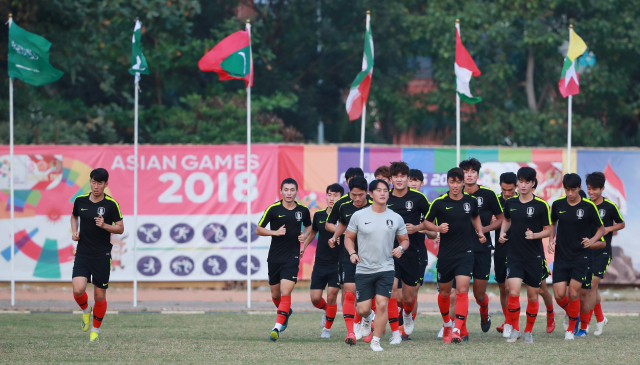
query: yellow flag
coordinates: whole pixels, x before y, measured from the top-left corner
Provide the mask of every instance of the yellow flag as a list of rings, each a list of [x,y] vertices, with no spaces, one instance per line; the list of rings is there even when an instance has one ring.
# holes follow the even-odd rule
[[[573,31],[570,37],[570,42],[568,51],[567,56],[572,62],[578,57],[582,55],[587,50],[587,46],[580,36],[574,31]]]

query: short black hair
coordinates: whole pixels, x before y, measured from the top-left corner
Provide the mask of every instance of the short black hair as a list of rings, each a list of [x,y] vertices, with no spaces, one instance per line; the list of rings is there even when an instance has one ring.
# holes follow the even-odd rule
[[[285,184],[291,184],[295,185],[297,191],[298,189],[298,185],[297,181],[292,178],[287,178],[283,180],[281,184],[281,191]]]
[[[364,173],[362,169],[358,167],[349,167],[345,173],[345,180],[349,180],[349,179],[357,176],[364,177]]]
[[[523,180],[527,182],[532,182],[536,183],[537,181],[537,177],[536,179],[537,174],[535,170],[535,169],[532,168],[527,166],[524,166],[519,169],[517,173],[517,179],[519,180]]]
[[[338,192],[341,196],[344,195],[344,189],[340,184],[336,183],[329,185],[326,190],[326,193],[333,192]]]
[[[391,176],[395,176],[400,173],[401,174],[406,175],[408,176],[410,171],[409,166],[403,161],[399,161],[395,162],[392,162],[389,167]]]
[[[597,188],[602,189],[605,185],[606,179],[605,175],[601,172],[592,172],[594,173],[587,174],[586,177],[586,184],[591,187],[593,188]]]
[[[421,170],[417,169],[410,169],[409,174],[409,179],[418,180],[423,182],[424,180],[424,175]]]
[[[564,175],[563,180],[563,187],[567,189],[580,188],[581,186],[581,179],[579,175],[575,173],[568,173]]]
[[[475,158],[469,158],[469,159],[461,161],[459,165],[459,169],[460,168],[464,171],[471,169],[479,173],[482,165],[481,164],[479,160]]]
[[[369,190],[370,192],[378,188],[378,184],[381,183],[383,183],[389,190],[389,186],[388,184],[385,180],[379,179],[377,179],[372,181],[369,184]]]
[[[516,185],[517,183],[517,179],[518,179],[516,174],[512,172],[505,172],[500,175],[500,184],[503,184],[501,183]]]
[[[380,175],[384,177],[389,178],[391,177],[390,170],[389,166],[384,165],[377,168],[374,173],[374,177]]]
[[[109,176],[109,174],[107,170],[103,168],[97,168],[93,170],[92,170],[90,174],[90,179],[92,179],[97,182],[108,182]]]
[[[579,191],[579,195],[583,198],[587,198],[587,196],[585,192],[583,191],[585,190],[580,189]]]
[[[354,176],[349,182],[349,189],[352,190],[356,188],[360,189],[364,191],[367,191],[367,182],[365,178],[361,176]]]
[[[447,174],[447,180],[450,178],[459,179],[460,181],[464,181],[464,171],[462,168],[456,167],[458,168],[453,168],[448,171]]]

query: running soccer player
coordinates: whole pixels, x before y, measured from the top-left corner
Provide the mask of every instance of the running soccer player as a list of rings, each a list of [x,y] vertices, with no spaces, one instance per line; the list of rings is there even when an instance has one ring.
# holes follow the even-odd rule
[[[473,281],[473,293],[477,303],[480,307],[481,321],[481,328],[483,332],[488,332],[491,326],[491,318],[488,313],[489,297],[486,293],[491,267],[491,251],[493,247],[490,232],[499,228],[502,224],[504,218],[501,205],[496,194],[493,190],[477,184],[479,173],[481,168],[481,164],[476,158],[471,158],[460,162],[459,167],[465,172],[464,181],[464,191],[469,194],[477,198],[480,217],[483,227],[482,234],[483,232],[487,243],[481,242],[475,242],[472,246],[472,250],[474,254]],[[496,220],[491,222],[494,215]]]
[[[506,279],[506,259],[508,251],[508,241],[496,243],[494,253],[494,265],[495,279],[499,286],[501,307],[505,318],[503,325],[496,327],[497,332],[503,333],[504,337],[509,338],[511,329],[510,318],[508,307],[508,300],[509,294],[508,283]],[[505,202],[512,197],[517,196],[516,190],[517,184],[517,177],[515,173],[511,172],[507,172],[500,175],[500,180],[501,194],[498,195],[498,199],[502,207],[505,208]],[[501,237],[501,228],[495,231],[497,237]]]
[[[355,278],[357,308],[358,312],[363,319],[363,336],[367,338],[372,331],[372,321],[374,321],[373,337],[369,345],[373,351],[384,351],[380,344],[380,339],[386,326],[388,301],[391,295],[395,274],[393,257],[400,258],[409,247],[409,240],[405,223],[400,215],[387,208],[387,202],[389,198],[389,185],[383,180],[373,180],[369,186],[373,201],[372,205],[354,213],[348,225],[344,244],[353,265],[357,264]],[[397,328],[392,335],[390,344],[398,344],[402,341]],[[372,299],[375,299],[378,314],[374,315],[372,308]],[[399,246],[394,249],[394,240],[399,241]],[[355,241],[358,237],[358,248],[356,249]]]
[[[439,289],[438,303],[443,319],[445,328],[443,338],[445,343],[460,343],[469,334],[462,331],[465,320],[468,313],[468,289],[474,269],[473,246],[477,238],[480,243],[486,242],[482,224],[479,217],[478,202],[476,198],[463,191],[465,174],[461,168],[453,168],[447,172],[447,183],[450,190],[433,201],[423,224],[426,229],[440,233],[441,244],[439,248],[437,265]],[[454,278],[457,285],[458,297],[456,302],[455,319],[455,327],[449,313],[451,291]],[[439,226],[433,224],[437,220]]]
[[[310,289],[311,302],[315,307],[324,311],[322,323],[323,327],[321,338],[330,338],[331,334],[331,328],[337,312],[337,298],[340,287],[340,276],[339,263],[340,249],[328,246],[328,240],[334,235],[330,232],[326,231],[325,224],[328,214],[334,207],[334,202],[340,198],[343,194],[344,190],[342,186],[336,183],[328,186],[326,190],[327,208],[315,212],[312,223],[312,229],[300,253],[301,260],[307,247],[313,240],[318,232],[315,261],[312,273]],[[326,302],[323,296],[323,290],[328,286]]]
[[[267,258],[269,283],[273,302],[277,308],[277,321],[270,334],[270,341],[277,341],[281,333],[287,328],[289,317],[293,312],[291,308],[291,293],[296,283],[299,270],[300,252],[300,244],[306,240],[312,229],[309,209],[295,200],[298,190],[298,184],[293,178],[285,178],[281,184],[281,192],[283,199],[268,207],[265,211],[256,230],[257,234],[261,236],[271,236],[271,243]],[[300,231],[303,224],[304,232]],[[270,224],[270,229],[265,228]]]
[[[391,175],[390,171],[389,166],[384,165],[377,168],[374,173],[374,178],[376,179],[383,180],[388,183],[386,184],[391,184]]]
[[[86,332],[91,328],[90,337],[91,343],[99,338],[99,330],[107,309],[106,292],[108,288],[111,269],[111,234],[122,234],[124,230],[123,218],[118,202],[103,192],[108,185],[109,173],[103,168],[97,168],[90,172],[90,181],[91,193],[80,195],[75,199],[71,218],[72,240],[78,242],[72,274],[72,283],[74,299],[83,311],[81,324],[82,330]],[[86,290],[88,281],[94,284],[94,308],[88,305],[88,297]],[[89,325],[92,309],[93,311],[93,326]]]
[[[523,281],[527,288],[528,305],[526,311],[526,327],[524,331],[524,343],[533,344],[532,330],[539,310],[538,296],[541,284],[549,274],[544,254],[542,239],[550,236],[552,232],[552,224],[550,220],[550,210],[547,203],[533,194],[533,188],[536,183],[536,171],[530,167],[521,167],[517,174],[519,196],[506,200],[504,210],[505,219],[502,224],[499,242],[504,243],[511,240],[506,260],[507,278],[510,292],[508,304],[512,328],[508,342],[516,342],[521,336],[519,325],[520,309],[520,292]]]
[[[625,228],[625,222],[617,206],[612,202],[602,196],[605,186],[606,178],[602,172],[596,172],[586,175],[587,191],[591,201],[595,204],[604,225],[604,238],[606,243],[606,247],[602,249],[592,251],[593,263],[592,265],[593,277],[591,288],[588,295],[589,307],[592,308],[587,318],[582,321],[581,315],[581,329],[577,336],[580,337],[586,335],[586,330],[591,318],[592,314],[595,313],[597,322],[594,335],[598,336],[602,334],[604,327],[608,322],[607,318],[603,316],[601,305],[601,298],[598,290],[599,284],[607,270],[612,258],[612,250],[611,245],[613,232],[618,231]]]
[[[408,185],[409,167],[405,162],[391,162],[390,169],[391,177],[394,187],[389,195],[387,207],[402,217],[405,223],[410,243],[408,250],[401,258],[395,259],[395,278],[391,297],[399,299],[397,291],[400,280],[402,284],[402,291],[404,332],[410,336],[414,328],[412,313],[415,305],[416,291],[416,286],[424,272],[420,272],[421,251],[427,251],[424,242],[424,235],[419,232],[422,228],[421,219],[429,210],[430,204],[426,196],[417,190],[409,189]],[[392,321],[395,314],[395,306],[391,305],[389,315]]]
[[[344,300],[342,309],[347,331],[347,336],[344,343],[355,345],[357,340],[356,333],[354,327],[354,322],[360,327],[361,318],[356,319],[356,309],[355,305],[356,297],[356,287],[355,283],[356,265],[351,262],[346,246],[343,245],[344,248],[341,255],[341,282],[344,295]],[[338,238],[343,235],[354,213],[370,205],[367,192],[367,182],[365,177],[357,176],[350,179],[349,184],[349,197],[352,199],[343,203],[338,207],[334,208],[339,210],[339,214],[340,224],[334,233],[332,238],[328,240],[328,245],[333,248],[336,244],[340,244]],[[355,251],[359,250],[357,240],[355,242]],[[360,336],[363,336],[359,328]]]
[[[555,253],[553,269],[553,287],[556,301],[565,310],[569,320],[569,325],[565,333],[565,340],[574,340],[574,329],[578,315],[582,312],[586,316],[589,310],[586,300],[587,289],[581,289],[584,283],[591,283],[592,270],[591,265],[591,249],[597,249],[606,247],[605,240],[601,240],[604,233],[604,228],[596,207],[594,203],[587,199],[580,197],[581,178],[575,173],[564,174],[563,181],[563,186],[566,196],[558,199],[553,203],[551,211],[551,220],[553,224],[553,232],[557,232],[556,237],[551,236],[548,248],[549,253]],[[594,228],[598,229],[592,238],[587,238]],[[567,285],[570,293],[566,295]]]
[[[325,224],[326,228],[329,232],[334,233],[336,230],[339,219],[339,209],[333,209],[330,213]],[[362,169],[358,167],[352,167],[347,169],[345,173],[345,177],[347,188],[351,179],[357,176],[364,177],[364,173]],[[345,194],[338,200],[333,204],[338,208],[344,203],[352,199],[350,198],[349,194]]]

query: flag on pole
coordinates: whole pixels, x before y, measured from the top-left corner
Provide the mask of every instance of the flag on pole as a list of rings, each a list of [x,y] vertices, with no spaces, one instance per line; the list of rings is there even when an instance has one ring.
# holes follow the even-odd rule
[[[587,46],[583,40],[579,37],[575,31],[571,31],[570,41],[567,56],[564,61],[561,77],[558,84],[560,93],[565,98],[571,95],[575,95],[579,94],[579,80],[577,70],[578,57],[586,52]]]
[[[149,73],[148,65],[146,59],[143,54],[141,48],[141,31],[142,25],[140,21],[136,19],[132,41],[132,50],[131,67],[128,72],[132,75],[135,75],[135,82],[138,83],[140,79],[140,74],[148,75]]]
[[[460,33],[460,28],[458,22],[456,25],[456,49],[455,60],[456,90],[461,100],[469,104],[474,104],[479,102],[483,99],[480,97],[473,97],[470,91],[469,83],[472,76],[477,77],[481,74],[474,61],[462,43]]]
[[[9,32],[8,73],[11,78],[17,78],[31,85],[38,86],[54,82],[61,78],[64,72],[56,69],[49,63],[49,51],[51,43],[42,37],[24,30],[12,22]]]
[[[370,26],[368,25],[365,36],[364,51],[362,65],[362,71],[359,72],[352,84],[350,90],[346,103],[346,110],[349,116],[349,120],[355,120],[361,117],[363,107],[366,103],[368,99],[373,71],[374,61],[374,48],[371,30]]]
[[[253,83],[253,69],[251,47],[251,42],[249,32],[245,31],[237,31],[224,39],[202,57],[198,64],[201,71],[208,72],[216,72],[219,76],[220,81],[236,79],[241,79],[245,81],[246,87],[251,87]]]

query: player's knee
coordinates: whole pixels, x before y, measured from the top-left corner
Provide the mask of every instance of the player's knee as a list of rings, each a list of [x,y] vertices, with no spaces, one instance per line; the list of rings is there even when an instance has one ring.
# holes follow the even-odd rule
[[[509,295],[515,297],[519,297],[520,295],[520,291],[518,290],[509,290]]]
[[[528,301],[532,303],[534,303],[538,302],[538,296],[537,294],[535,295],[528,295]]]
[[[106,297],[106,293],[100,293],[96,291],[94,294],[94,299],[96,302],[100,302],[104,300]]]
[[[79,297],[83,295],[85,291],[84,289],[77,288],[73,288],[73,294],[77,297]]]

